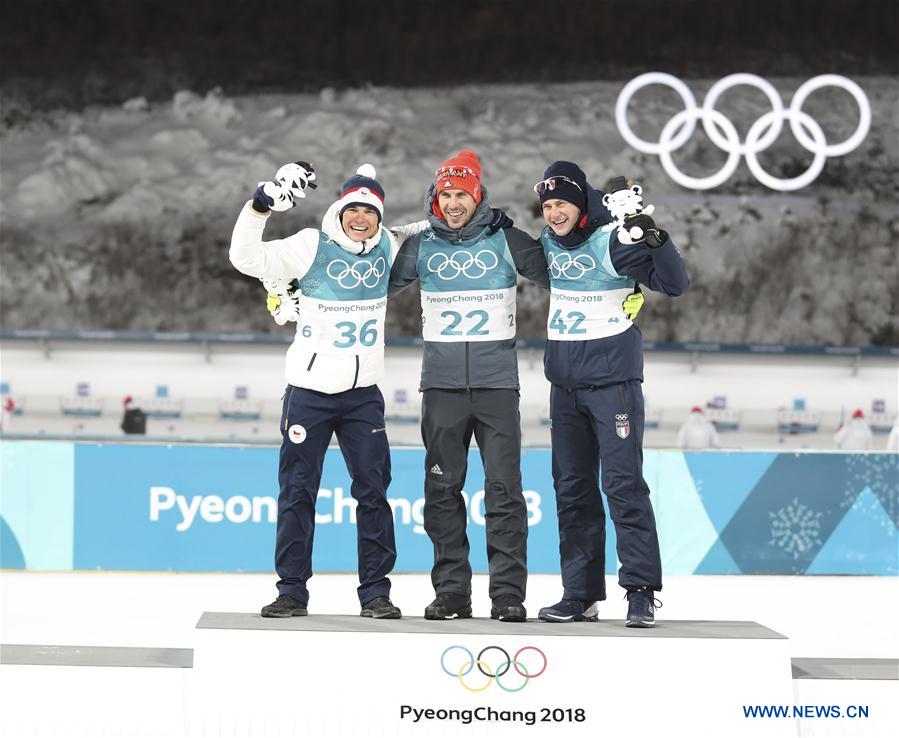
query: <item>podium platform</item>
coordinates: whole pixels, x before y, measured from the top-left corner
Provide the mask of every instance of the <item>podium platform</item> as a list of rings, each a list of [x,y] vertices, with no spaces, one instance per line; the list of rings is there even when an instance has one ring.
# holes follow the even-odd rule
[[[529,736],[628,735],[646,730],[663,735],[719,736],[732,735],[797,736],[796,721],[745,719],[742,705],[790,704],[794,699],[787,638],[754,622],[661,621],[655,629],[625,629],[621,620],[556,625],[533,621],[517,624],[480,619],[429,621],[413,616],[394,621],[376,621],[355,616],[327,615],[268,620],[254,614],[205,612],[197,624],[194,654],[194,677],[189,726],[190,735],[319,736]]]

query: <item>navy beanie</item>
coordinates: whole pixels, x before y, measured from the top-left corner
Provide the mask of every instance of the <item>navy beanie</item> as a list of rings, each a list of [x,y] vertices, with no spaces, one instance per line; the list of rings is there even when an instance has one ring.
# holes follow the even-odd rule
[[[587,211],[587,180],[585,174],[578,165],[567,161],[558,161],[551,164],[544,172],[544,180],[548,180],[554,177],[566,177],[577,185],[561,179],[554,180],[551,190],[548,186],[539,197],[541,204],[550,199],[560,199],[573,204],[583,213]]]
[[[376,211],[379,223],[382,222],[385,196],[384,189],[376,179],[376,171],[373,165],[365,163],[358,168],[356,174],[344,183],[339,201],[339,218],[342,219],[345,210],[354,205],[363,205]]]

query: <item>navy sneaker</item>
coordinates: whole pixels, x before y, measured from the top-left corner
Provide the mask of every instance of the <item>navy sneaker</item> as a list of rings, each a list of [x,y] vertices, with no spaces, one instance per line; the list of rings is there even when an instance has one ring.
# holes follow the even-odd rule
[[[527,622],[527,612],[521,600],[513,595],[504,595],[496,598],[493,602],[491,610],[491,619],[507,622]]]
[[[424,615],[425,619],[432,620],[443,620],[461,618],[472,618],[472,613],[471,600],[469,596],[453,593],[439,593],[433,602],[426,607]]]
[[[364,604],[360,613],[361,617],[368,617],[378,619],[401,619],[401,612],[399,608],[393,604],[389,597],[385,596],[380,596]]]
[[[626,595],[629,604],[626,623],[626,627],[645,628],[651,628],[655,626],[654,612],[657,607],[661,607],[661,603],[653,597],[653,590],[646,588],[636,590],[628,591]]]
[[[585,602],[569,599],[563,599],[559,602],[549,607],[541,608],[538,614],[539,619],[548,622],[573,622],[577,621],[598,622],[598,602]]]
[[[261,616],[269,618],[283,618],[297,616],[304,616],[309,615],[305,604],[300,602],[288,595],[280,594],[275,601],[261,609]]]

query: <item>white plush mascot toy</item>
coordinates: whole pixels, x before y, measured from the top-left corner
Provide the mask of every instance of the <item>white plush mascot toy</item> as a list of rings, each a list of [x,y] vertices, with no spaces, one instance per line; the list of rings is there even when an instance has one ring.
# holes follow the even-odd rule
[[[643,189],[641,185],[623,177],[615,177],[609,181],[606,187],[607,191],[602,198],[603,205],[609,210],[614,220],[603,227],[604,232],[618,228],[618,240],[623,244],[632,244],[644,238],[643,228],[636,225],[625,227],[625,219],[642,214],[650,217],[655,209],[653,205],[644,206],[642,195]]]

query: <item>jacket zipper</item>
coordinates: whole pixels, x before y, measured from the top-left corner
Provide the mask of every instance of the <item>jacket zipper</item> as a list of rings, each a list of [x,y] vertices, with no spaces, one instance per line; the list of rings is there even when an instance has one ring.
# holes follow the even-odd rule
[[[317,353],[314,353],[311,358],[309,363],[307,366],[307,372],[311,370],[317,356]]]
[[[356,388],[359,376],[360,364],[359,356],[358,353],[355,357],[355,374],[353,383],[351,389]]]
[[[284,430],[286,431],[288,427],[289,419],[290,404],[293,392],[295,388],[293,385],[291,385],[287,399],[287,404],[285,412],[284,423]]]
[[[471,392],[470,382],[469,359],[469,349],[470,345],[469,342],[465,342],[465,375],[466,391]]]

